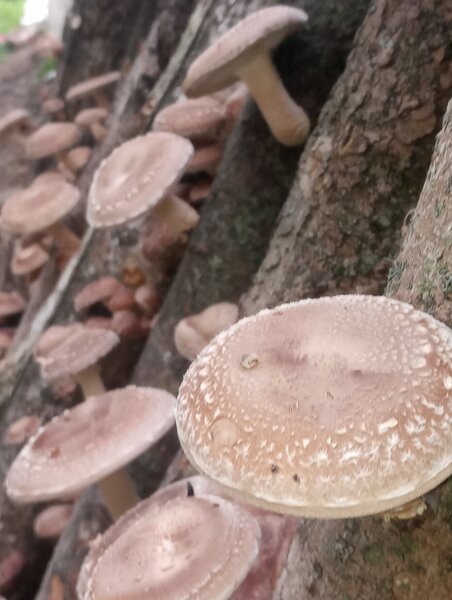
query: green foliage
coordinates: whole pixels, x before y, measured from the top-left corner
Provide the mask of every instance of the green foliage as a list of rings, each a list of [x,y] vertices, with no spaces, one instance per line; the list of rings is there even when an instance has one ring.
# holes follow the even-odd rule
[[[39,81],[43,81],[49,73],[55,72],[57,68],[57,60],[54,58],[48,58],[43,60],[39,68],[37,75]]]
[[[20,21],[23,11],[24,0],[0,0],[0,33],[7,33],[16,28],[20,23]]]

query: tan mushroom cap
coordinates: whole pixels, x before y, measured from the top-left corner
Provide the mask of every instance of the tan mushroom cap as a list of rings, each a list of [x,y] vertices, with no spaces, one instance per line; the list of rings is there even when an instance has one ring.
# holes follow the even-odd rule
[[[13,129],[22,125],[27,125],[30,119],[30,115],[29,112],[23,109],[14,109],[1,118],[0,119],[0,137],[2,137],[8,133]]]
[[[33,525],[34,534],[39,538],[50,538],[50,539],[59,537],[69,522],[74,510],[74,504],[56,504],[43,509],[35,518]]]
[[[236,304],[226,302],[222,302],[213,305],[198,314],[187,317],[181,320],[176,326],[174,332],[174,337],[175,345],[180,354],[189,360],[194,360],[199,353],[217,334],[233,325],[238,319],[239,310]]]
[[[220,133],[226,121],[226,109],[222,104],[211,98],[198,98],[176,103],[166,107],[160,111],[154,120],[153,125],[153,131],[167,131],[187,138],[193,141],[201,139],[215,139]]]
[[[0,291],[0,318],[20,313],[24,311],[26,307],[26,303],[23,297],[17,292],[4,292]]]
[[[169,600],[227,600],[245,577],[257,556],[260,531],[256,521],[242,508],[215,496],[175,498],[162,505],[151,498],[141,503],[127,513],[94,544],[82,567],[77,589],[80,600],[105,600],[132,599],[149,600],[159,598]]]
[[[79,172],[87,163],[91,155],[92,151],[91,147],[85,146],[77,146],[66,153],[65,158],[65,164],[75,173]]]
[[[74,123],[66,122],[60,122],[56,123],[48,123],[42,126],[26,139],[26,153],[29,158],[34,159],[44,158],[65,150],[78,143],[81,137],[81,133],[78,127]]]
[[[53,97],[55,98],[50,98],[46,100],[43,104],[43,109],[45,113],[50,114],[54,114],[63,111],[65,106],[64,102],[61,98]]]
[[[119,342],[119,337],[112,331],[102,329],[88,328],[80,324],[67,328],[66,338],[45,353],[37,351],[35,358],[41,368],[42,377],[47,380],[53,380],[66,375],[76,374],[95,364],[98,360],[110,352]]]
[[[131,461],[153,444],[173,426],[175,398],[163,389],[130,387],[91,397],[74,408],[54,418],[33,437],[21,451],[13,463],[6,479],[6,489],[9,496],[14,502],[23,503],[48,500],[73,494],[102,479]]]
[[[107,159],[102,162],[94,177],[89,194],[87,210],[87,220],[92,227],[107,227],[121,224],[139,216],[156,205],[167,193],[182,174],[193,153],[193,147],[189,141],[173,134],[164,132],[153,132],[146,135],[137,137],[124,143],[114,150]]]
[[[105,108],[99,107],[94,107],[92,108],[88,108],[81,111],[77,114],[74,120],[75,123],[80,126],[87,126],[104,121],[107,117],[109,113]]]
[[[112,276],[103,276],[87,284],[74,298],[74,307],[76,312],[78,313],[85,309],[90,307],[98,302],[107,301],[122,285],[119,280]]]
[[[236,70],[258,51],[270,50],[278,45],[284,38],[298,30],[307,20],[307,14],[300,9],[280,5],[262,9],[249,15],[215,41],[208,49],[193,62],[188,71],[183,87],[186,94],[193,97],[209,94],[231,85],[237,81]]]
[[[114,84],[120,79],[120,72],[116,71],[106,73],[96,77],[88,79],[71,87],[66,94],[66,100],[69,101],[90,95]]]
[[[43,180],[34,183],[29,187],[8,198],[1,207],[0,222],[1,227],[17,235],[27,235],[44,230],[56,223],[70,212],[80,199],[80,192],[76,187],[63,180],[54,179],[53,181]]]
[[[10,266],[12,274],[19,276],[23,276],[38,270],[46,263],[49,258],[49,254],[46,249],[42,247],[39,243],[32,243],[24,246],[20,242],[15,248]]]
[[[380,512],[403,504],[430,490],[452,473],[452,332],[447,326],[409,305],[383,297],[353,295],[302,301],[285,305],[242,320],[214,340],[190,367],[181,386],[176,419],[181,446],[198,470],[219,482],[244,501],[277,511],[320,518],[357,516]]]

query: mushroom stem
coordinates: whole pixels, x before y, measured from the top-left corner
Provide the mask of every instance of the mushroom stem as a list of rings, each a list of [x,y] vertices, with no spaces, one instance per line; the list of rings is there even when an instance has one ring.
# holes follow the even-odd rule
[[[98,485],[104,500],[105,504],[109,511],[112,518],[115,521],[120,517],[128,510],[140,502],[140,498],[137,493],[136,489],[125,468],[121,468],[110,475],[101,480]]]
[[[259,54],[250,62],[240,67],[237,71],[238,76],[246,83],[252,95],[276,139],[283,144],[290,146],[302,144],[308,137],[310,126],[310,120],[304,110],[293,101],[285,88],[273,63],[269,52],[264,52]]]
[[[50,227],[48,231],[53,237],[63,260],[64,263],[80,250],[80,240],[74,233],[61,223],[57,223]]]
[[[95,364],[78,373],[74,377],[81,388],[85,399],[91,396],[99,395],[106,392],[105,386],[100,375],[98,364]]]
[[[159,221],[167,225],[176,239],[183,233],[194,228],[199,220],[199,213],[186,202],[174,195],[168,195],[159,202],[157,206],[153,210],[151,216],[152,220]]]

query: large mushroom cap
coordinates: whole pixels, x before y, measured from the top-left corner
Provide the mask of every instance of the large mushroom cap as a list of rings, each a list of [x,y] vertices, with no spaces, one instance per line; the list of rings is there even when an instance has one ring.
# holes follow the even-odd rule
[[[385,298],[356,295],[307,300],[282,306],[242,320],[215,338],[190,367],[181,386],[176,419],[181,443],[190,460],[203,473],[219,482],[240,498],[272,510],[322,518],[356,516],[384,511],[414,499],[436,486],[452,473],[452,332],[448,327],[407,304]]]
[[[66,94],[66,100],[70,101],[91,95],[96,92],[104,89],[116,83],[120,78],[120,72],[116,71],[106,73],[79,83],[71,87]]]
[[[242,508],[215,496],[174,498],[162,504],[149,498],[127,513],[96,542],[82,567],[77,590],[81,600],[157,599],[176,600],[227,600],[247,574],[258,553],[259,528],[253,517]]]
[[[20,191],[7,199],[1,207],[0,222],[1,227],[17,235],[27,235],[41,231],[56,223],[70,212],[80,199],[80,192],[76,187],[62,180],[55,179],[51,181],[44,180],[34,183],[24,190]]]
[[[269,50],[275,47],[287,36],[296,31],[306,22],[308,17],[303,10],[285,6],[279,5],[260,10],[249,15],[215,41],[210,47],[193,62],[189,69],[183,85],[184,91],[188,96],[195,97],[209,94],[232,85],[237,79],[236,70],[253,55],[259,50]]]
[[[115,471],[135,458],[167,432],[174,423],[174,397],[162,389],[130,387],[91,397],[81,404],[56,417],[40,430],[26,445],[15,460],[8,474],[6,482],[7,493],[14,501],[22,503],[48,500],[59,497],[66,497],[81,490]]]
[[[154,132],[143,136],[139,136],[124,143],[114,150],[107,159],[102,162],[94,177],[89,194],[87,212],[88,223],[94,227],[105,227],[118,225],[137,217],[157,204],[182,174],[193,153],[193,146],[189,141],[174,134],[163,132]]]
[[[63,333],[62,328],[58,328],[58,336],[57,343],[46,352],[38,352],[35,357],[41,368],[41,373],[44,379],[53,380],[67,375],[76,374],[93,365],[101,358],[110,352],[119,342],[119,337],[112,331],[102,329],[88,328],[80,324],[76,324],[65,329],[67,335],[62,340]],[[41,338],[41,349],[43,343]]]
[[[47,123],[34,132],[26,141],[26,152],[28,157],[34,159],[44,158],[65,150],[76,144],[80,141],[81,135],[79,128],[75,124],[68,122],[59,122],[57,123]]]

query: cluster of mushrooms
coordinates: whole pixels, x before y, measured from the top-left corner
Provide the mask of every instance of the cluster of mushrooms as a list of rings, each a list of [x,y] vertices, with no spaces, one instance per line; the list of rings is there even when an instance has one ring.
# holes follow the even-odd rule
[[[159,294],[148,280],[128,288],[108,274],[83,289],[75,299],[75,310],[80,313],[101,302],[112,314],[88,317],[88,322],[50,328],[41,339],[34,354],[45,380],[72,389],[80,385],[85,401],[41,426],[39,417],[25,417],[8,430],[9,443],[22,443],[31,435],[11,467],[6,482],[7,494],[16,503],[60,501],[37,518],[36,535],[56,535],[71,516],[71,500],[96,482],[115,524],[92,543],[78,578],[77,590],[80,600],[112,600],[118,598],[237,600],[271,597],[300,517],[342,518],[384,513],[409,518],[422,514],[426,508],[421,496],[452,474],[452,331],[444,324],[406,304],[383,297],[352,295],[295,302],[239,320],[238,306],[224,302],[181,321],[173,332],[177,349],[192,362],[181,385],[178,400],[162,389],[131,386],[106,392],[97,364],[120,342],[117,313],[128,314],[130,328],[146,329],[158,310]],[[275,136],[284,144],[302,144],[308,135],[309,121],[303,110],[288,97],[271,62],[270,50],[307,20],[304,11],[278,5],[250,15],[215,42],[190,68],[183,87],[188,97],[158,113],[151,132],[122,144],[98,167],[88,197],[87,220],[91,227],[117,227],[137,220],[143,232],[142,254],[146,258],[183,239],[199,220],[191,195],[201,179],[210,184],[221,155],[232,99],[243,105],[243,87],[219,98],[218,91],[240,79],[257,103]],[[200,474],[167,486],[142,501],[124,467],[165,435],[175,424],[184,453]],[[2,211],[2,225],[9,214]]]

